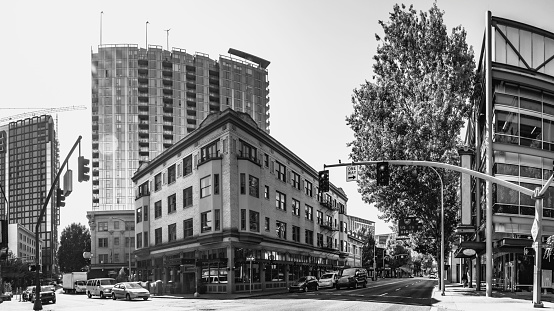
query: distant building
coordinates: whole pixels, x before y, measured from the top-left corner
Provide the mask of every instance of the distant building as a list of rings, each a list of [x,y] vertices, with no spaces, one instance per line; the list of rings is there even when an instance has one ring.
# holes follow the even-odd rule
[[[153,159],[196,129],[201,122],[211,113],[231,109],[249,114],[258,127],[269,134],[269,85],[267,67],[270,62],[259,57],[230,48],[228,56],[220,55],[216,60],[203,53],[188,54],[184,49],[173,48],[170,52],[159,46],[150,45],[147,50],[134,45],[100,45],[97,53],[91,53],[92,81],[92,210],[134,210],[133,186],[131,178],[141,163]]]
[[[9,224],[18,224],[34,234],[36,229],[36,225],[45,200],[52,185],[59,167],[58,142],[56,137],[54,121],[50,115],[43,115],[13,122],[0,127],[0,184],[5,193],[9,203],[8,209],[5,200],[0,200],[0,218],[7,219]],[[58,237],[58,229],[60,218],[59,209],[56,205],[55,186],[53,195],[46,208],[40,227],[39,238],[43,241],[42,250],[42,271],[45,276],[50,276],[58,273],[57,250],[59,246]]]
[[[231,109],[210,114],[197,129],[149,162],[144,162],[132,178],[135,185],[135,218],[137,270],[138,279],[144,281],[162,280],[166,284],[176,284],[176,292],[191,293],[195,291],[195,272],[204,280],[207,292],[248,292],[252,281],[252,290],[262,291],[285,287],[294,279],[307,275],[319,275],[324,272],[355,264],[352,245],[348,239],[347,197],[343,190],[332,185],[329,193],[318,193],[318,172],[259,127],[249,115]]]
[[[33,266],[36,262],[36,255],[38,250],[39,264],[42,265],[42,247],[43,241],[39,239],[39,247],[36,246],[35,235],[34,233],[23,226],[19,224],[9,224],[8,227],[8,248],[16,257],[21,259],[23,263],[25,263]]]

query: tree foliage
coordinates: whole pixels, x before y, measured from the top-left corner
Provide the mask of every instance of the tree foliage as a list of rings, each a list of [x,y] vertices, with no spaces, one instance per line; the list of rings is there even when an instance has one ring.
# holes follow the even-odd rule
[[[81,271],[87,264],[86,260],[83,256],[83,252],[90,251],[90,240],[91,236],[89,230],[84,225],[73,223],[62,231],[60,245],[58,252],[58,258],[60,269],[63,273]]]
[[[424,160],[459,165],[458,149],[462,143],[458,136],[470,109],[468,99],[471,93],[475,65],[472,48],[467,46],[465,30],[459,26],[454,28],[449,36],[443,21],[443,12],[434,4],[428,12],[417,13],[412,7],[395,5],[387,22],[379,21],[385,34],[382,39],[376,34],[376,39],[380,42],[375,57],[373,81],[364,83],[354,91],[352,98],[354,111],[346,120],[354,133],[354,140],[347,145],[352,148],[350,156],[355,161],[398,160]],[[427,254],[438,255],[440,250],[440,232],[441,186],[438,176],[431,168],[412,166],[390,166],[390,186],[379,187],[375,183],[375,167],[364,167],[358,185],[364,201],[375,205],[382,214],[380,218],[390,222],[409,216],[416,216],[423,222],[423,232],[413,238],[414,250]],[[437,169],[444,183],[445,231],[448,237],[453,231],[459,206],[457,194],[460,174],[452,171]]]

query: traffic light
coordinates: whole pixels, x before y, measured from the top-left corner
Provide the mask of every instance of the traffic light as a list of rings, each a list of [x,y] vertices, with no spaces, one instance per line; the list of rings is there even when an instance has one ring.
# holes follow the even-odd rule
[[[535,249],[531,247],[524,247],[524,256],[534,256],[535,254]]]
[[[388,186],[389,182],[389,169],[388,162],[378,162],[377,165],[376,169],[377,183],[378,186]]]
[[[65,205],[65,201],[64,203],[65,197],[63,190],[59,188],[58,187],[56,191],[57,201],[57,206],[60,207],[64,207]]]
[[[90,170],[89,166],[90,160],[83,157],[85,156],[79,156],[78,159],[78,180],[79,182],[88,181],[90,177],[88,174]]]
[[[322,170],[324,171],[319,171],[319,191],[322,192],[328,192],[329,190],[329,170]]]

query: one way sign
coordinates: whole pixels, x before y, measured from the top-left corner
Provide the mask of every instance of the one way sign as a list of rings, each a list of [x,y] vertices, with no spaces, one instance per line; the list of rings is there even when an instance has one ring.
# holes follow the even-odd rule
[[[357,165],[351,165],[350,166],[346,166],[346,181],[348,182],[353,181],[357,181],[358,179]]]

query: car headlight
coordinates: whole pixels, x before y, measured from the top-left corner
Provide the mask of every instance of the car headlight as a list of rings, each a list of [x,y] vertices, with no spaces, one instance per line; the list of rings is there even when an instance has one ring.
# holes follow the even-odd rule
[[[108,293],[112,290],[110,289],[104,289],[103,292]]]

